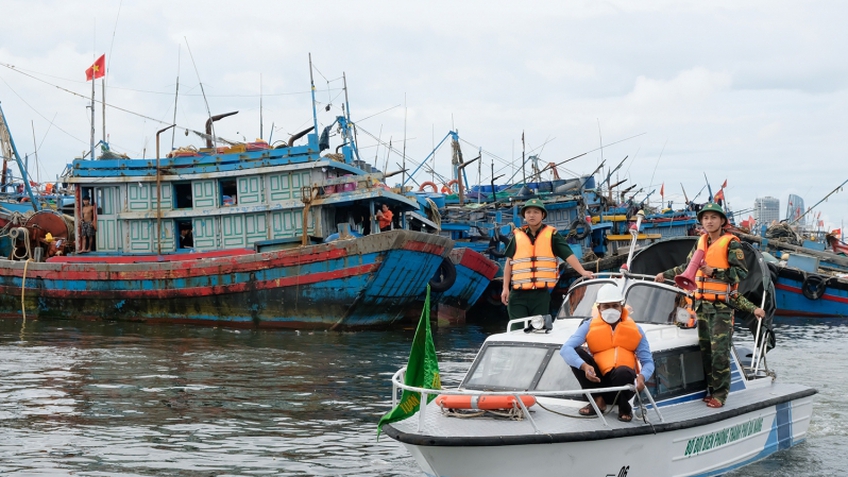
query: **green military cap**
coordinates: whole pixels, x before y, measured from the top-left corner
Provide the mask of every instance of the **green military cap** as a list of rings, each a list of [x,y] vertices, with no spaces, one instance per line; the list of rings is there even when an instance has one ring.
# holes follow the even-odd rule
[[[702,207],[700,211],[698,211],[697,216],[698,221],[700,221],[703,213],[708,212],[713,212],[717,213],[723,217],[726,222],[728,220],[727,216],[725,212],[721,206],[715,203],[708,203]]]
[[[543,202],[539,198],[534,198],[529,200],[524,204],[520,210],[520,214],[523,218],[524,213],[527,208],[533,207],[537,208],[541,210],[543,214],[543,218],[546,218],[547,212]]]

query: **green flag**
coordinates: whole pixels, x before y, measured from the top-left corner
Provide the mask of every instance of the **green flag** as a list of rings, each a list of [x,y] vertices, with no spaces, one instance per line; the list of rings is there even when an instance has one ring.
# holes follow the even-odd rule
[[[404,381],[405,385],[430,389],[441,389],[440,376],[435,348],[430,327],[430,287],[428,283],[424,306],[412,344]],[[384,424],[403,420],[413,415],[420,407],[420,393],[403,390],[401,398],[397,406],[381,418],[378,425],[378,436]],[[428,403],[435,398],[437,394],[429,394]]]

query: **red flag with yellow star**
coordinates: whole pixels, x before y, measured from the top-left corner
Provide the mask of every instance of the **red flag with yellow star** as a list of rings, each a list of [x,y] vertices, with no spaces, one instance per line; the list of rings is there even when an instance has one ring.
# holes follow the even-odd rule
[[[105,53],[97,59],[91,67],[86,70],[86,81],[90,81],[105,76]]]

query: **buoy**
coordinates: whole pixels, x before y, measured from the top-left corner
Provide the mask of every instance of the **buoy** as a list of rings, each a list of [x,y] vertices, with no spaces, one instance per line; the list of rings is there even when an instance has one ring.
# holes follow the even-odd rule
[[[479,395],[440,395],[436,398],[436,402],[440,407],[451,409],[464,409],[487,410],[510,409],[519,406],[514,395],[499,395],[495,396]],[[535,396],[523,395],[519,397],[527,409],[536,403]]]

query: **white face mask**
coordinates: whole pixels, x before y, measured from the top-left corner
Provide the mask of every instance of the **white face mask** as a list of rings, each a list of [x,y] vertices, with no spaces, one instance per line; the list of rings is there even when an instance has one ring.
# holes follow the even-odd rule
[[[609,324],[613,324],[619,321],[621,315],[621,311],[617,309],[613,308],[609,308],[601,311],[601,316],[604,321]]]

